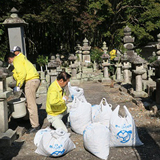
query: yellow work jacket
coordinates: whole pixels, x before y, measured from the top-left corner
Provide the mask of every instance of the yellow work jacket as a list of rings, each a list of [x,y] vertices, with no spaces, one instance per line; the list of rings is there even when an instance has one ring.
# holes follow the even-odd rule
[[[64,112],[67,108],[64,100],[63,99],[63,91],[61,87],[59,85],[56,79],[50,86],[48,89],[47,97],[46,106],[46,111],[48,115],[50,115],[55,116],[60,114]]]
[[[13,61],[14,69],[12,72],[13,72],[13,76],[16,81],[16,86],[20,86],[20,88],[23,84],[23,83],[28,81],[29,80],[35,79],[39,79],[39,74],[33,64],[28,60],[27,59],[22,53],[19,53],[14,59]]]

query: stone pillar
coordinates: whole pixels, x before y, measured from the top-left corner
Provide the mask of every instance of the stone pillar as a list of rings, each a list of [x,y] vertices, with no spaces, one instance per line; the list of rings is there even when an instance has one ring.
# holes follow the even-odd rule
[[[4,25],[8,28],[9,43],[10,49],[11,50],[12,50],[14,46],[18,46],[20,47],[23,54],[27,57],[26,49],[25,38],[24,30],[24,26],[28,24],[23,20],[24,19],[19,18],[17,13],[18,13],[17,9],[13,8],[12,8],[10,12],[11,12],[11,16],[4,21],[3,24]]]
[[[136,90],[137,92],[141,92],[142,90],[142,75],[141,74],[137,74],[136,77]]]
[[[108,66],[104,66],[104,78],[109,78],[108,70]]]
[[[77,66],[73,64],[71,66],[72,78],[72,79],[76,79],[77,77]]]
[[[54,82],[54,80],[56,80],[58,73],[56,69],[60,64],[61,62],[60,61],[55,59],[55,56],[51,56],[51,58],[48,64],[49,73],[48,73],[50,77],[50,83]]]
[[[81,79],[77,79],[77,70],[78,66],[75,64],[71,64],[73,65],[70,65],[72,75],[70,81],[72,85],[79,85],[81,83]]]
[[[103,63],[102,64],[103,68],[104,66],[104,70],[103,75],[102,82],[105,82],[109,84],[111,83],[111,79],[109,77],[108,66],[109,68],[110,64],[106,62],[105,62]]]
[[[12,92],[11,91],[7,91],[6,88],[6,78],[7,74],[5,72],[4,74],[1,68],[0,70],[0,133],[6,132],[8,128],[8,112],[7,99],[11,94]]]
[[[125,64],[127,65],[122,66],[123,72],[123,76],[124,78],[123,83],[125,84],[130,83],[129,72],[129,68],[130,68],[129,64]]]
[[[116,81],[118,82],[122,82],[122,71],[121,73],[122,64],[120,63],[115,65],[116,67]]]
[[[120,64],[115,66],[117,67],[117,81],[121,81],[122,80],[121,77],[121,69],[122,65]]]
[[[0,133],[2,133],[6,131],[7,131],[8,127],[8,114],[7,101],[5,99],[1,99],[0,97],[0,124],[1,122],[0,129]]]

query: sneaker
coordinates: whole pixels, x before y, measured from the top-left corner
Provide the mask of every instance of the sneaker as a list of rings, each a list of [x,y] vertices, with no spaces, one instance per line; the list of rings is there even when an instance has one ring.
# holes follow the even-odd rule
[[[40,129],[40,125],[37,127],[32,127],[26,131],[26,134],[35,133]]]

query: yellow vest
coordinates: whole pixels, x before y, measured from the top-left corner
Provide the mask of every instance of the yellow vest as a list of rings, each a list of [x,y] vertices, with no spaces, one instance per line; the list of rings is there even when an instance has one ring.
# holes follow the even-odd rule
[[[48,115],[50,115],[55,116],[60,114],[64,112],[67,108],[65,102],[62,98],[63,98],[63,94],[62,89],[59,85],[56,79],[50,86],[48,89],[47,95],[46,106],[46,111]]]
[[[20,88],[23,84],[23,83],[33,79],[39,79],[39,74],[33,64],[21,53],[20,53],[14,58],[13,63],[14,67],[13,74],[14,79],[17,81],[16,86],[20,86]]]

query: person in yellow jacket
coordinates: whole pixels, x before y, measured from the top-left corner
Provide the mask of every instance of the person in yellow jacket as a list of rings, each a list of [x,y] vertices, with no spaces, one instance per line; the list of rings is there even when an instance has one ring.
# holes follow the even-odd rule
[[[34,66],[21,52],[21,48],[17,46],[15,46],[8,56],[8,61],[9,63],[13,63],[14,69],[12,72],[13,72],[13,76],[16,81],[16,86],[13,90],[14,92],[19,91],[23,84],[25,84],[25,93],[27,104],[27,108],[29,113],[29,117],[31,125],[31,128],[25,132],[27,133],[27,134],[38,131],[40,128],[38,113],[38,109],[36,103],[36,92],[40,84],[39,75],[39,74]]]
[[[47,96],[46,105],[47,119],[50,123],[55,129],[60,128],[61,128],[65,131],[68,132],[67,128],[62,120],[62,119],[66,114],[67,116],[68,111],[67,109],[66,102],[68,99],[68,98],[64,93],[64,88],[68,83],[71,77],[67,72],[63,71],[57,76],[57,79],[50,85],[48,89]]]

